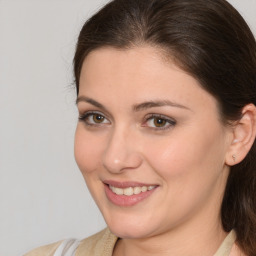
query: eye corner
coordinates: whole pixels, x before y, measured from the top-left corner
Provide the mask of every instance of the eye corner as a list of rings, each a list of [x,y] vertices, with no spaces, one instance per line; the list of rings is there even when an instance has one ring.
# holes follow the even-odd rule
[[[108,125],[111,124],[110,120],[102,113],[97,111],[87,111],[79,115],[78,120],[79,121],[83,122],[86,126],[92,126],[99,127],[104,125]]]
[[[157,131],[166,130],[170,129],[176,125],[176,120],[165,115],[159,114],[150,114],[146,116],[144,121],[143,122],[142,127],[146,127],[150,129],[153,129]]]

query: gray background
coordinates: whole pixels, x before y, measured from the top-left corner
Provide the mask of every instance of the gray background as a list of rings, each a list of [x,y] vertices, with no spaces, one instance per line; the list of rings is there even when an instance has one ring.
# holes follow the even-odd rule
[[[98,8],[108,1],[100,0],[0,0],[0,242],[0,256],[17,256],[37,246],[70,237],[83,238],[99,230],[105,226],[104,222],[98,210],[89,195],[82,177],[75,163],[73,155],[73,139],[77,117],[72,72],[72,60],[77,35],[84,21]],[[229,0],[240,11],[256,34],[256,0]]]

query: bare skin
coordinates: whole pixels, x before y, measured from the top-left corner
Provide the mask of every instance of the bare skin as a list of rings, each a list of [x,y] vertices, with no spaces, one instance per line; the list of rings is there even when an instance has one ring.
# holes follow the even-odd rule
[[[233,163],[231,150],[233,146],[234,134],[233,129],[224,125],[220,120],[217,102],[214,97],[204,90],[194,78],[183,71],[173,63],[166,63],[154,48],[147,46],[126,50],[118,50],[111,48],[103,48],[90,53],[85,60],[81,71],[78,105],[80,120],[77,127],[75,145],[75,157],[89,189],[103,215],[108,226],[113,233],[122,238],[115,247],[114,256],[140,255],[211,256],[215,253],[227,234],[221,227],[220,208],[230,168],[229,161]],[[140,190],[144,186],[152,185],[153,189],[143,201],[135,194],[118,196],[116,191],[124,193],[126,185]],[[231,256],[240,256],[239,248],[233,247]]]
[[[229,256],[246,256],[241,250],[237,244],[234,244],[232,248]]]

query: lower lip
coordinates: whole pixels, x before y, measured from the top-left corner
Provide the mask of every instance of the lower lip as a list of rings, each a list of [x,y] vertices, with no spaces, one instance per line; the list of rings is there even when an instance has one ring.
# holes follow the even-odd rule
[[[157,187],[154,188],[154,189],[144,192],[139,193],[141,194],[135,194],[130,196],[122,195],[118,195],[113,192],[109,187],[109,186],[105,184],[105,191],[106,195],[109,200],[109,201],[118,206],[124,206],[122,207],[132,206],[137,204],[147,198],[153,193],[154,193]]]

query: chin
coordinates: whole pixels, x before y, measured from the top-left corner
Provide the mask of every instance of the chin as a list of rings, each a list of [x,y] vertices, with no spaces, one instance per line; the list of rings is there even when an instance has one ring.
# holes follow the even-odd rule
[[[143,219],[144,218],[135,218],[131,216],[121,217],[114,217],[113,215],[113,217],[109,219],[106,216],[105,220],[108,226],[112,233],[116,235],[117,237],[129,239],[136,239],[148,237],[152,236],[155,232],[157,228],[153,226],[157,226],[157,224],[152,223],[152,218],[151,221],[147,221],[147,218]]]
[[[131,239],[140,239],[145,238],[150,236],[150,232],[146,232],[148,231],[143,227],[136,227],[136,225],[131,226],[130,224],[129,227],[124,226],[120,227],[120,226],[118,227],[114,225],[110,225],[112,226],[108,226],[112,233],[116,235],[116,236],[120,238]]]

